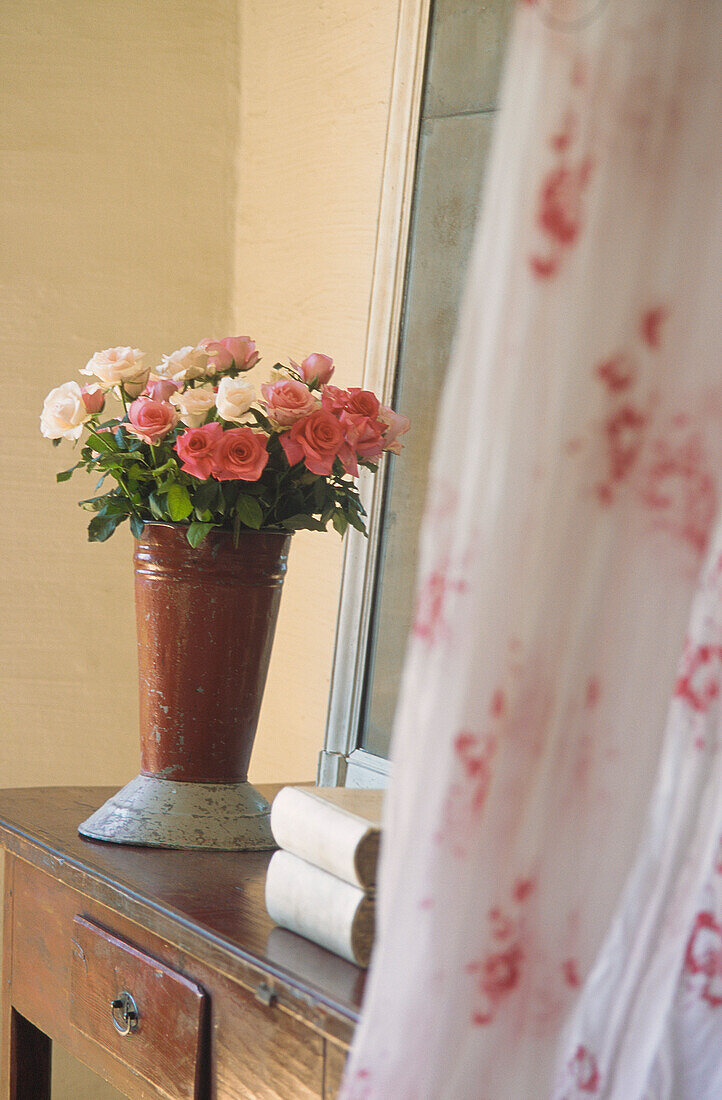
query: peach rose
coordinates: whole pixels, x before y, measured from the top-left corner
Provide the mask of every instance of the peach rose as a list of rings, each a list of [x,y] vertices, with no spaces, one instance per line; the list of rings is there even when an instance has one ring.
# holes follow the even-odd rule
[[[205,420],[209,411],[215,406],[216,395],[213,388],[209,383],[170,395],[170,401],[179,411],[181,421],[189,428],[199,428]]]
[[[410,425],[409,418],[397,413],[388,406],[381,406],[377,415],[378,420],[386,426],[383,437],[385,450],[398,455],[401,451],[402,445],[397,438],[409,431]]]
[[[269,459],[267,448],[267,435],[253,431],[248,425],[223,431],[217,440],[213,456],[213,476],[219,480],[241,480],[249,482],[258,481]]]
[[[120,385],[130,397],[136,397],[142,392],[149,375],[149,368],[143,366],[142,361],[144,354],[137,348],[119,346],[95,353],[80,373],[98,378],[104,391]]]
[[[288,427],[301,418],[307,416],[319,407],[319,402],[304,383],[293,379],[279,381],[272,384],[263,384],[261,388],[269,418],[276,424],[282,427]]]
[[[45,399],[40,419],[42,436],[51,439],[69,439],[76,440],[80,437],[84,423],[90,418],[90,414],[84,402],[81,389],[77,382],[70,381],[50,391]]]
[[[187,473],[201,480],[206,480],[211,476],[214,460],[214,454],[219,437],[223,432],[222,426],[217,422],[212,422],[202,427],[193,429],[184,433],[175,440],[174,448],[182,463],[182,470]]]
[[[174,428],[178,421],[178,413],[169,403],[142,396],[131,403],[128,412],[129,422],[126,426],[127,430],[147,443],[152,445],[157,443]]]
[[[302,460],[310,471],[327,477],[331,474],[334,460],[337,455],[343,458],[347,455],[348,447],[342,426],[333,414],[324,409],[318,409],[306,417],[296,421],[288,432],[281,435],[280,440],[291,467]]]
[[[334,371],[333,360],[328,356],[318,353],[312,353],[299,364],[290,359],[291,364],[307,383],[316,380],[319,385],[327,384]]]
[[[216,397],[216,405],[220,416],[223,420],[239,423],[243,420],[255,398],[255,391],[252,384],[243,379],[226,376],[222,378],[219,384]]]

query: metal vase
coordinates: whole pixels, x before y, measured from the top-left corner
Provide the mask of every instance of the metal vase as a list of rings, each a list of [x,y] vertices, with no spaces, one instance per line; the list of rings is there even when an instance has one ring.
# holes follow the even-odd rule
[[[173,848],[257,850],[275,847],[269,827],[270,805],[246,780],[270,658],[291,536],[272,532],[241,532],[236,545],[232,533],[212,531],[197,549],[188,545],[185,527],[148,522],[136,544],[134,558],[140,701],[141,773],[78,828],[83,836],[111,842]]]

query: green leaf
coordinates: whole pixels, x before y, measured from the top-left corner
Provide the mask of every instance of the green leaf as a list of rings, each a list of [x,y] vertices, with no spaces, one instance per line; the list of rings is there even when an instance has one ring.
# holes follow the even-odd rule
[[[148,469],[143,467],[135,460],[132,465],[127,470],[127,476],[137,479],[146,479],[151,478],[155,475]]]
[[[103,542],[110,538],[118,526],[126,516],[122,515],[102,516],[94,516],[91,520],[88,526],[88,541],[94,541]]]
[[[266,488],[262,482],[243,482],[243,493],[246,495],[259,496],[264,494]],[[230,484],[227,481],[226,484]]]
[[[195,548],[203,541],[211,529],[218,525],[206,522],[192,522],[189,527],[187,533],[187,540],[190,545]]]
[[[148,498],[148,505],[154,518],[158,520],[162,520],[166,518],[165,512],[160,502],[155,494],[151,493]]]
[[[187,518],[193,512],[193,507],[188,490],[185,485],[177,484],[173,484],[169,490],[167,496],[167,504],[168,510],[171,520],[177,522]]]
[[[75,470],[79,468],[79,467],[85,463],[78,462],[71,468],[67,470],[60,472],[56,474],[56,482],[60,483],[68,481],[71,477]]]
[[[334,528],[343,538],[348,526],[348,521],[346,515],[340,511],[335,511],[332,518]]]
[[[244,494],[240,494],[235,504],[235,514],[245,526],[254,529],[259,529],[263,520],[263,512],[261,506],[255,498]]]
[[[206,510],[223,512],[224,508],[224,502],[221,485],[217,480],[209,479],[199,484],[195,489],[193,499],[196,512]]]
[[[354,511],[350,511],[346,513],[349,524],[366,536],[367,533],[365,525],[358,513]]]
[[[256,419],[257,424],[263,428],[267,432],[271,433],[273,429],[269,419],[258,409],[254,407],[250,411]]]
[[[99,434],[91,430],[88,435],[86,442],[93,450],[105,453],[113,453],[117,450],[113,436],[108,433]]]
[[[310,530],[325,531],[325,524],[310,516],[302,514],[298,514],[289,518],[284,519],[282,523],[285,529],[293,531],[300,530]]]
[[[114,504],[118,506],[115,510],[127,511],[127,505],[125,499],[115,491],[98,495],[91,498],[87,498],[83,499],[78,502],[80,507],[86,510],[97,512]]]
[[[322,512],[326,503],[327,497],[327,481],[323,478],[318,478],[313,485],[313,494],[314,510],[318,512]]]
[[[139,539],[142,535],[145,524],[145,522],[141,517],[134,513],[130,518],[130,525],[131,531],[135,538]]]

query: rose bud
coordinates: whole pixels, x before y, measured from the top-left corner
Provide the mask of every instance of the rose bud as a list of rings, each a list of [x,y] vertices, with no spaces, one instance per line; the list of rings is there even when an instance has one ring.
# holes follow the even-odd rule
[[[96,415],[103,410],[105,403],[105,399],[103,391],[100,385],[96,384],[92,384],[81,388],[81,395],[87,412],[92,415]]]
[[[303,378],[307,384],[316,379],[319,385],[327,384],[335,369],[332,358],[319,353],[313,353],[302,361],[300,365],[291,360],[292,366]]]

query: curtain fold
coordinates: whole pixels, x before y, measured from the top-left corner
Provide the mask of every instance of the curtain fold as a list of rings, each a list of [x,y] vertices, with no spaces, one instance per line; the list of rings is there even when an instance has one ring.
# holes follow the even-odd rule
[[[597,5],[539,0],[519,5],[503,83],[502,106],[431,465],[430,487],[421,538],[416,611],[396,717],[378,901],[378,936],[365,1002],[341,1095],[346,1100],[536,1100],[540,1097],[698,1100],[720,1096],[691,1069],[699,1013],[722,1036],[722,906],[712,865],[722,824],[718,747],[721,635],[722,536],[714,537],[722,466],[722,376],[719,362],[720,154],[718,61],[722,7],[713,0],[611,0]],[[722,1054],[708,1057],[705,1081],[722,1080]]]

